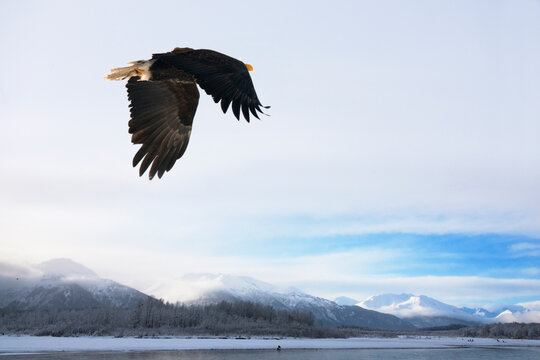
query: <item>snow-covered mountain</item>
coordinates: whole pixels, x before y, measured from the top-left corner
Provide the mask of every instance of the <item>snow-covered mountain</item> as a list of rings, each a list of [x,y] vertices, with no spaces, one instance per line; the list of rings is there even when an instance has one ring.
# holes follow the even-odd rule
[[[529,308],[522,305],[510,305],[497,308],[490,311],[483,308],[472,308],[464,307],[460,308],[444,303],[432,298],[423,295],[403,294],[382,294],[384,295],[372,296],[356,305],[381,312],[395,315],[412,323],[418,327],[423,327],[440,326],[459,323],[468,325],[475,324],[502,322],[536,322],[540,321],[540,311],[533,309],[534,302]]]
[[[100,278],[96,273],[80,264],[68,259],[55,259],[36,265],[33,269],[40,276],[23,276],[0,274],[0,290],[2,294],[0,298],[0,309],[26,310],[35,309],[78,309],[108,307],[128,308],[134,306],[141,301],[145,301],[148,296],[134,289],[110,280]]]
[[[422,295],[417,296],[412,294],[382,294],[384,295],[372,296],[357,304],[366,308],[393,314],[404,318],[416,316],[447,316],[457,318],[470,319],[472,315],[454,306],[446,304],[435,299]]]
[[[418,296],[411,294],[385,294],[370,297],[359,303],[357,305],[365,308],[395,315],[412,323],[418,327],[425,327],[442,326],[459,323],[468,325],[481,323],[482,319],[473,315],[454,306],[443,303],[435,299],[422,295]]]
[[[161,296],[167,291],[168,296],[175,296],[167,289],[177,289],[185,294],[176,293],[176,298],[182,295],[186,304],[204,304],[217,303],[221,301],[249,301],[270,305],[279,310],[311,311],[317,323],[327,326],[351,326],[387,329],[400,329],[413,328],[411,324],[394,316],[364,309],[357,306],[345,306],[329,300],[307,294],[297,288],[281,288],[249,277],[220,274],[191,274],[182,277],[173,282],[164,283],[149,289],[149,293]]]

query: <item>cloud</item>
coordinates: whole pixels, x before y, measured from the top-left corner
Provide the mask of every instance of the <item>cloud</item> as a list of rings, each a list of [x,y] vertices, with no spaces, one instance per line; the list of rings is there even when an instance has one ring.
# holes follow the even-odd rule
[[[540,242],[532,243],[534,242],[519,242],[521,243],[514,244],[510,246],[510,251],[514,254],[512,255],[522,257],[529,256],[540,256]]]
[[[497,316],[496,319],[502,322],[507,323],[517,322],[522,323],[540,323],[540,311],[515,312],[507,310]]]
[[[43,273],[42,271],[30,265],[23,263],[18,264],[11,261],[3,261],[0,258],[0,290],[27,286],[35,284],[36,282]]]
[[[43,271],[27,264],[18,264],[7,261],[0,261],[0,276],[4,277],[13,278],[21,278],[23,277],[28,278],[36,278],[42,275]]]
[[[535,311],[540,311],[540,300],[536,301],[535,301],[519,303],[517,305],[523,306],[524,308]]]
[[[184,302],[196,299],[202,295],[209,292],[225,290],[230,290],[242,292],[247,288],[251,289],[256,288],[263,291],[278,292],[285,292],[287,289],[281,289],[270,284],[262,282],[252,278],[243,276],[233,276],[222,274],[189,274],[176,278],[164,283],[160,283],[147,289],[146,293],[155,296],[173,301],[177,301]]]
[[[527,268],[523,268],[521,271],[523,274],[532,276],[539,275],[540,275],[540,268],[538,267],[529,267]]]
[[[404,318],[416,316],[431,316],[444,315],[444,312],[437,310],[437,309],[421,306],[418,304],[413,304],[406,308],[397,308],[393,305],[385,306],[380,307],[374,310],[385,313],[392,314]]]

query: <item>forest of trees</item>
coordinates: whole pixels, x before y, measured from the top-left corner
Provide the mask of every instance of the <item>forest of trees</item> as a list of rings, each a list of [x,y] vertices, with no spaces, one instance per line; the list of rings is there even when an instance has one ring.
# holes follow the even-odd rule
[[[531,323],[527,324],[523,323],[498,323],[496,324],[492,324],[481,326],[468,327],[458,330],[459,336],[470,337],[480,337],[501,338],[524,339],[540,339],[540,323]]]
[[[159,300],[149,299],[130,309],[102,308],[79,310],[37,310],[15,311],[0,310],[0,333],[15,333],[37,335],[68,336],[89,335],[138,336],[181,335],[268,335],[302,337],[343,337],[351,335],[348,331],[315,326],[313,315],[309,312],[275,310],[273,307],[247,301],[223,302],[213,305],[192,305],[172,304]]]

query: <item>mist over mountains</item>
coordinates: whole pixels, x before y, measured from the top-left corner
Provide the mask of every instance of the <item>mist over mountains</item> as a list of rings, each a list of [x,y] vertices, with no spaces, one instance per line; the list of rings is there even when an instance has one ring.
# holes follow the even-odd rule
[[[129,308],[134,306],[138,303],[146,300],[148,296],[139,291],[111,280],[103,279],[90,269],[69,259],[55,259],[36,265],[33,272],[8,276],[0,273],[0,309],[9,310],[34,310],[38,309],[51,310],[76,310],[112,307],[123,308]]]
[[[361,301],[346,297],[340,297],[333,301],[308,294],[294,287],[282,288],[245,276],[236,276],[221,274],[188,274],[170,282],[157,284],[148,291],[149,295],[114,281],[100,278],[94,271],[69,259],[54,259],[29,268],[20,268],[7,264],[0,264],[0,311],[54,310],[74,310],[108,308],[131,309],[152,298],[152,293],[163,293],[164,289],[172,289],[172,296],[185,298],[184,305],[214,305],[224,301],[232,303],[243,301],[267,305],[279,311],[312,312],[315,323],[327,327],[337,327],[341,326],[383,329],[406,329],[432,327],[454,324],[472,325],[499,322],[514,322],[517,318],[523,322],[540,322],[540,312],[535,309],[535,302],[531,306],[515,305],[489,310],[481,308],[459,308],[423,295],[403,294],[386,294],[373,296]]]

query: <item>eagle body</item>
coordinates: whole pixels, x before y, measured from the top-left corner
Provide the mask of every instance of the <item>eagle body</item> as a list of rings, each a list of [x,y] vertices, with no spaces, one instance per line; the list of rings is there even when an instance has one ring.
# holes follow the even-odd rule
[[[133,143],[142,145],[134,157],[133,162],[134,167],[141,163],[139,171],[141,177],[150,166],[149,176],[150,180],[157,174],[159,178],[173,167],[174,163],[183,155],[187,147],[200,94],[196,85],[201,87],[216,103],[221,102],[222,111],[226,113],[230,105],[236,118],[240,120],[240,112],[249,123],[250,114],[258,118],[258,113],[262,113],[261,107],[268,108],[261,104],[256,94],[249,72],[251,66],[231,57],[212,50],[196,50],[189,48],[176,48],[171,52],[152,55],[152,59],[132,62],[126,67],[112,69],[106,80],[127,80],[128,98],[130,102],[131,119],[128,124]]]

